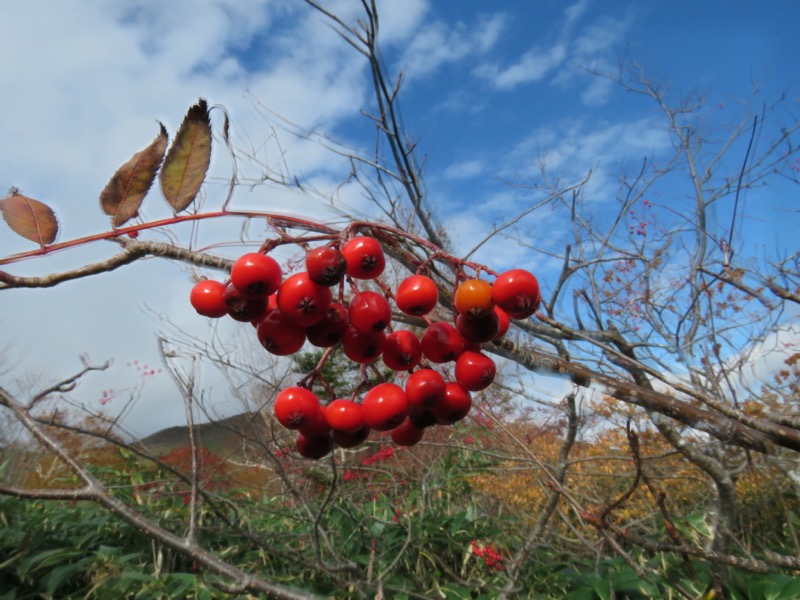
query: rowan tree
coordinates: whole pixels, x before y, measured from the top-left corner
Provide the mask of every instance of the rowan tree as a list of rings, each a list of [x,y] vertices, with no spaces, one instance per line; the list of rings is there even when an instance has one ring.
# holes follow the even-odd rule
[[[220,340],[174,330],[159,340],[160,355],[186,406],[188,451],[162,457],[125,438],[124,424],[98,414],[76,419],[59,412],[83,378],[107,366],[88,362],[75,376],[43,386],[26,397],[0,388],[3,411],[73,474],[66,487],[13,482],[0,485],[0,493],[20,498],[90,500],[215,576],[214,585],[226,591],[263,593],[278,598],[312,597],[303,587],[283,584],[286,574],[240,566],[211,535],[223,527],[237,544],[249,544],[270,561],[310,573],[303,586],[322,579],[356,597],[387,592],[430,595],[442,579],[499,597],[511,597],[529,586],[534,554],[546,545],[556,554],[619,555],[642,581],[670,586],[687,598],[694,593],[665,570],[653,575],[636,556],[678,555],[691,579],[702,565],[711,565],[710,585],[722,597],[730,585],[729,567],[757,573],[797,572],[800,568],[795,546],[775,544],[782,531],[760,542],[747,512],[754,510],[753,489],[769,492],[771,514],[788,519],[798,500],[800,429],[796,406],[797,353],[792,349],[794,316],[800,296],[797,255],[754,254],[741,238],[742,196],[779,180],[797,183],[797,120],[786,120],[786,100],[761,108],[754,96],[727,129],[707,129],[702,96],[681,97],[629,61],[614,73],[597,73],[650,104],[663,121],[672,152],[665,156],[644,156],[636,168],[621,168],[615,205],[596,205],[590,194],[591,172],[569,180],[550,171],[544,154],[538,179],[514,183],[530,192],[530,204],[508,223],[495,223],[467,254],[458,256],[426,196],[419,148],[399,117],[402,77],[388,72],[379,54],[379,17],[376,3],[364,1],[362,19],[354,24],[307,0],[366,62],[374,89],[366,117],[376,126],[373,151],[358,151],[325,139],[326,146],[351,162],[347,180],[357,182],[376,209],[371,216],[353,215],[343,228],[298,217],[236,208],[237,175],[223,197],[196,201],[209,168],[211,143],[226,149],[233,165],[253,157],[232,142],[229,116],[202,99],[189,109],[173,140],[162,125],[153,141],[116,172],[99,198],[112,226],[94,235],[55,243],[57,229],[68,226],[69,214],[57,221],[50,207],[15,190],[0,205],[9,226],[39,248],[0,259],[3,267],[24,272],[26,260],[108,239],[120,248],[114,257],[42,277],[0,271],[0,289],[43,288],[102,274],[150,256],[178,261],[221,283],[207,298],[206,313],[221,306],[270,352],[304,343],[317,296],[280,327],[281,338],[258,320],[265,314],[287,317],[279,294],[272,309],[225,285],[237,256],[217,249],[196,249],[189,240],[159,241],[152,235],[182,224],[234,219],[244,223],[241,245],[261,256],[291,250],[281,266],[284,277],[303,272],[301,261],[310,249],[326,246],[345,252],[352,239],[366,238],[386,254],[349,260],[328,296],[343,306],[367,291],[392,301],[394,326],[421,336],[436,322],[450,322],[460,345],[441,361],[429,350],[425,366],[455,377],[452,363],[466,344],[455,330],[459,284],[476,278],[495,284],[502,275],[473,257],[490,240],[501,239],[560,262],[561,271],[510,313],[510,331],[472,341],[470,348],[494,359],[500,374],[488,388],[474,391],[472,418],[464,428],[425,428],[433,417],[424,411],[411,425],[426,432],[423,442],[408,449],[382,437],[359,449],[311,448],[326,459],[311,463],[298,458],[294,437],[273,413],[275,397],[291,386],[338,398],[342,370],[335,370],[333,344],[297,369],[277,357],[266,375],[261,359],[249,364]],[[220,467],[198,436],[197,413],[211,410],[198,384],[199,370],[217,366],[246,406],[246,427],[221,424],[241,439],[235,457],[243,467],[265,469],[270,490],[307,530],[253,531],[254,514],[244,514],[207,484],[209,467]],[[522,513],[507,532],[509,549],[476,538],[464,553],[428,558],[435,567],[421,568],[429,506],[456,511],[466,498],[487,515],[495,511]],[[183,513],[163,519],[92,466],[81,438],[118,448],[125,460],[153,464],[152,476],[176,478]],[[383,343],[383,324],[350,334],[360,340],[342,345],[358,372],[346,386],[353,397],[406,382],[403,375],[372,362]],[[424,315],[398,310],[398,284],[412,274],[428,276],[438,291],[435,311]],[[784,354],[785,367],[762,386],[747,373],[767,342]],[[137,215],[156,178],[175,215],[159,221],[145,221]],[[544,210],[567,226],[565,239],[536,240],[528,235],[529,224]],[[443,463],[459,474],[457,486],[438,497],[426,485]],[[399,588],[391,573],[413,562],[421,589]],[[394,524],[404,536],[386,551],[370,540]],[[267,171],[262,179],[311,194],[298,178]],[[369,498],[396,497],[395,514],[370,512]],[[532,390],[531,381],[561,381],[559,398]],[[362,539],[346,538],[332,517],[344,513]],[[702,535],[690,535],[681,525],[690,515],[704,524]],[[477,556],[492,576],[458,566]],[[731,222],[718,225],[709,216],[721,206]],[[270,234],[260,237],[246,223],[266,222]],[[210,111],[219,110],[223,126],[213,131]],[[321,141],[315,134],[292,128],[292,134]],[[153,493],[168,489],[140,481]],[[475,300],[473,318],[487,307]],[[306,415],[291,415],[299,428]]]

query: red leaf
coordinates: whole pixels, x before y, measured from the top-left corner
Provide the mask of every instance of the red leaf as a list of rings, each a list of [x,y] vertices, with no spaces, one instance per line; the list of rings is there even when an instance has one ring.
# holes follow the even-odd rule
[[[116,171],[107,184],[100,196],[101,207],[105,214],[111,216],[113,228],[119,227],[136,215],[143,200],[151,187],[163,159],[167,144],[168,134],[161,123],[160,132],[150,145],[136,154]]]
[[[12,195],[0,201],[0,210],[4,219],[12,230],[20,236],[35,242],[42,246],[50,244],[55,240],[58,230],[58,223],[54,212],[46,204],[14,192]]]

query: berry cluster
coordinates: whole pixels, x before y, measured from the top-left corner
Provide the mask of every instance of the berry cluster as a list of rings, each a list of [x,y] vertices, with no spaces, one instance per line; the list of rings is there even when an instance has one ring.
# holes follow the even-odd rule
[[[205,279],[194,286],[189,301],[200,315],[215,318],[225,316],[254,325],[260,343],[272,354],[283,356],[298,352],[306,342],[325,349],[341,344],[342,352],[352,361],[366,366],[379,358],[392,371],[408,373],[401,385],[387,381],[371,387],[360,400],[337,398],[324,405],[315,393],[303,386],[290,387],[279,392],[273,405],[277,420],[288,429],[298,431],[296,445],[299,453],[306,458],[322,458],[336,445],[348,449],[364,442],[373,430],[387,432],[397,445],[414,445],[422,439],[425,428],[434,425],[451,425],[466,417],[471,407],[471,393],[486,389],[496,377],[495,362],[480,350],[483,343],[502,337],[508,329],[511,318],[527,318],[535,312],[541,301],[538,282],[530,272],[515,268],[496,277],[493,283],[477,278],[462,280],[453,291],[453,321],[434,321],[429,316],[439,302],[439,289],[433,279],[418,273],[403,280],[394,291],[379,282],[380,292],[359,288],[359,281],[378,280],[387,265],[383,249],[375,238],[357,235],[339,249],[331,245],[315,248],[306,254],[305,269],[285,277],[278,262],[264,253],[247,253],[234,262],[228,283]],[[399,312],[423,319],[427,325],[420,336],[408,329],[392,329],[392,298]],[[453,381],[449,381],[433,366],[453,363]],[[344,299],[344,281],[348,282],[352,292],[347,303]],[[338,302],[331,289],[338,286]]]

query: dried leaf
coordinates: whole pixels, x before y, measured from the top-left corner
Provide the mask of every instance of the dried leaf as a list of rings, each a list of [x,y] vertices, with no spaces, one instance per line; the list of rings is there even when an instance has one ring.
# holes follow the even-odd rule
[[[176,213],[188,207],[195,198],[204,180],[210,162],[211,146],[211,131],[209,111],[206,101],[201,98],[198,103],[189,109],[166,156],[160,174],[160,183],[163,194]]]
[[[164,156],[166,149],[168,138],[167,132],[164,126],[160,123],[160,132],[154,140],[144,149],[138,152],[115,172],[100,195],[100,201],[103,212],[112,218],[112,223],[115,228],[121,226],[136,215],[143,200],[150,188],[155,178]]]
[[[48,206],[41,202],[17,193],[13,193],[8,197],[0,201],[0,210],[4,219],[12,230],[20,236],[35,242],[42,246],[50,244],[55,240],[58,230],[58,223],[54,212]]]

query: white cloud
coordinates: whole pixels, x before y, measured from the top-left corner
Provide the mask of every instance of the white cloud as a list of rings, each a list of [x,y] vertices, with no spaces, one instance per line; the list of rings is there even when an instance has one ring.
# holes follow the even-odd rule
[[[590,82],[581,93],[580,96],[582,103],[587,106],[600,106],[608,102],[610,96],[613,88],[613,82],[609,79],[597,76],[592,78]]]
[[[563,63],[567,55],[567,49],[564,44],[558,43],[546,49],[534,48],[525,53],[516,63],[504,68],[500,68],[495,65],[485,65],[477,69],[476,73],[491,80],[495,88],[502,90],[510,90],[522,84],[538,82]]]
[[[550,174],[560,174],[570,179],[580,179],[592,168],[593,174],[587,189],[595,193],[610,194],[616,187],[614,177],[617,173],[610,173],[611,169],[630,159],[638,160],[645,156],[656,155],[670,147],[670,141],[667,133],[655,118],[642,118],[636,120],[611,123],[590,124],[583,120],[566,120],[557,124],[536,129],[516,146],[507,156],[508,164],[502,175],[511,178],[535,178],[540,174],[542,162]]]
[[[164,3],[144,1],[117,3],[89,0],[80,3],[46,2],[11,4],[3,10],[5,52],[0,53],[0,77],[6,82],[0,131],[0,191],[14,186],[54,207],[61,223],[60,241],[106,230],[109,222],[99,209],[98,195],[115,169],[155,137],[161,119],[173,136],[188,107],[202,96],[230,111],[233,138],[249,144],[269,166],[287,165],[321,190],[330,191],[349,174],[349,164],[310,142],[298,140],[264,120],[253,107],[253,97],[299,126],[335,131],[339,125],[357,117],[366,93],[365,60],[349,48],[317,13],[300,3],[283,0],[215,0],[199,4],[186,0]],[[94,360],[116,359],[114,370],[82,385],[77,395],[91,404],[108,379],[125,380],[125,364],[132,359],[156,362],[154,333],[158,326],[142,308],[143,302],[159,314],[193,316],[186,300],[191,281],[188,270],[163,261],[144,261],[101,276],[63,284],[49,290],[19,290],[0,292],[3,334],[14,349],[15,373],[42,372],[49,382],[81,368],[77,356],[86,350]],[[238,189],[233,203],[332,222],[339,218],[323,204],[273,185]],[[110,256],[116,248],[105,242],[3,267],[14,274],[37,275],[69,269]],[[179,403],[167,412],[153,409],[177,396],[167,383],[147,392],[131,415],[132,426],[145,433],[183,416]],[[207,207],[218,206],[225,194],[230,165],[221,144],[216,143],[211,175],[203,191]],[[417,26],[427,2],[403,3],[415,9],[383,22],[383,34],[398,42]],[[197,239],[198,246],[239,239],[241,224],[231,220],[204,224]],[[31,243],[12,234],[0,222],[0,256],[31,249]],[[155,187],[142,208],[150,219],[169,215],[168,208]],[[341,200],[359,209],[369,208],[354,185],[338,190]],[[184,242],[193,239],[191,227],[175,227],[174,234]],[[251,223],[254,235],[268,235],[263,223]],[[257,175],[256,165],[240,163],[245,174]],[[219,252],[235,256],[238,248],[218,248]],[[352,16],[359,6],[345,2]],[[222,115],[211,113],[217,128]]]
[[[377,4],[380,16],[380,42],[385,45],[389,44],[406,43],[407,39],[412,36],[414,31],[420,28],[430,9],[430,0],[407,0],[400,2],[393,0],[382,0]]]
[[[443,177],[447,179],[466,179],[478,176],[485,172],[486,165],[480,160],[476,159],[472,159],[451,164],[443,171]]]
[[[399,60],[401,68],[405,70],[408,77],[415,78],[431,74],[445,65],[455,63],[471,57],[484,55],[496,44],[506,24],[506,18],[503,14],[482,15],[474,25],[468,25],[460,21],[453,25],[440,21],[432,21],[421,24]]]
[[[569,5],[564,11],[564,21],[565,27],[570,28],[584,15],[589,7],[589,0],[580,0],[574,4]]]
[[[478,65],[474,70],[476,75],[488,81],[496,90],[509,91],[523,85],[547,81],[564,86],[587,85],[580,97],[583,103],[590,106],[599,106],[608,101],[611,86],[597,81],[596,77],[591,77],[583,70],[587,67],[596,67],[610,65],[612,52],[624,38],[632,23],[630,15],[617,19],[606,16],[599,17],[580,28],[579,23],[588,16],[589,0],[581,0],[565,8],[560,26],[548,44],[538,44],[528,49],[515,60],[504,62],[488,60]]]

